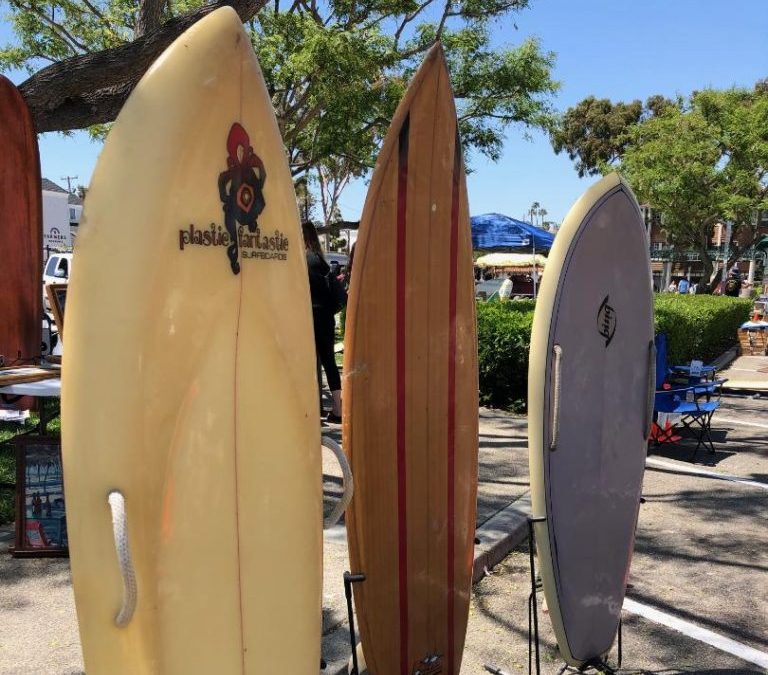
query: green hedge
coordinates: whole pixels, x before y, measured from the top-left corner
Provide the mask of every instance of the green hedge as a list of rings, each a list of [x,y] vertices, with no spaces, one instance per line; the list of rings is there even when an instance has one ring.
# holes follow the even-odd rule
[[[528,357],[534,304],[533,300],[503,303],[477,303],[480,405],[509,409],[520,412],[524,411],[527,393]]]
[[[526,409],[528,360],[534,305],[533,300],[504,303],[482,303],[477,304],[480,402],[484,405],[522,412]],[[714,359],[736,343],[736,332],[739,325],[748,319],[752,303],[748,300],[717,296],[660,294],[655,297],[655,329],[668,334],[668,356],[670,363],[686,363],[695,357],[708,361]]]
[[[748,299],[733,298],[725,296],[657,294],[655,298],[655,332],[666,332],[668,340],[668,359],[671,364],[685,364],[696,358],[709,362],[717,357],[734,345],[737,341],[737,328],[749,318],[752,302]]]

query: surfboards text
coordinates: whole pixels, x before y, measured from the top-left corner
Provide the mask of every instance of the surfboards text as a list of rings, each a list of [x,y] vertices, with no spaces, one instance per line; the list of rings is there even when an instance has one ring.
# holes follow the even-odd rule
[[[281,231],[276,229],[272,234],[265,234],[257,227],[253,232],[249,232],[247,228],[241,226],[238,230],[238,243],[242,259],[253,258],[280,260],[286,260],[289,247],[289,240]],[[228,247],[232,241],[229,234],[222,226],[212,223],[206,228],[199,228],[192,224],[185,228],[179,230],[179,250],[184,251],[187,246],[220,247]]]

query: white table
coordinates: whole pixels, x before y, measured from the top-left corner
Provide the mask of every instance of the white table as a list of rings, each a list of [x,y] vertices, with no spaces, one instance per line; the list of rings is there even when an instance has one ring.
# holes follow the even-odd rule
[[[0,394],[5,394],[11,396],[29,396],[42,398],[51,397],[60,398],[61,392],[61,377],[37,381],[17,384],[0,387]],[[40,405],[40,422],[39,427],[41,435],[46,435],[48,419],[45,413],[45,406]]]
[[[60,397],[61,389],[61,378],[52,378],[45,380],[16,384],[0,387],[0,394],[40,397]]]

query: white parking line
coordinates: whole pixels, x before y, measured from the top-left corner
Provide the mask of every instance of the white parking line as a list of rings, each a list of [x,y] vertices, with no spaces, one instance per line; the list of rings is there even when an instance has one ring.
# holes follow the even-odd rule
[[[718,422],[726,422],[746,426],[756,427],[766,429],[768,429],[768,424],[764,424],[744,421],[736,418],[725,417],[717,414],[717,417],[712,419]]]
[[[714,479],[734,482],[761,489],[768,490],[768,484],[732,475],[708,471],[658,459],[650,457],[646,459],[646,466],[654,468],[669,469],[681,474],[697,476]]]
[[[768,669],[768,654],[743,644],[687,621],[681,619],[630,599],[626,598],[623,606],[626,611],[643,617],[655,623],[663,625],[696,640],[707,644],[719,650],[733,655],[743,660]]]

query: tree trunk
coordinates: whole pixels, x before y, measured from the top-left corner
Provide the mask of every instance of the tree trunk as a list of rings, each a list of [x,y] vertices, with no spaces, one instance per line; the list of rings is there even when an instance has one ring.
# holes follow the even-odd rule
[[[716,288],[719,281],[719,273],[715,276],[713,261],[709,255],[706,244],[698,246],[698,250],[701,257],[703,268],[702,277],[697,288],[697,293],[702,294],[712,294]],[[709,278],[708,282],[704,281]]]
[[[135,30],[135,39],[155,30],[161,24],[162,11],[165,4],[165,0],[142,0],[139,9]]]
[[[180,16],[170,19],[157,28],[122,46],[90,54],[77,56],[51,65],[37,72],[18,87],[30,109],[38,132],[75,130],[113,121],[130,93],[155,59],[182,33],[203,17],[224,6],[233,6],[243,22],[248,21],[266,4],[266,0],[220,0]],[[146,15],[140,16],[137,29],[151,28],[158,20],[165,0],[147,0],[142,7]]]

